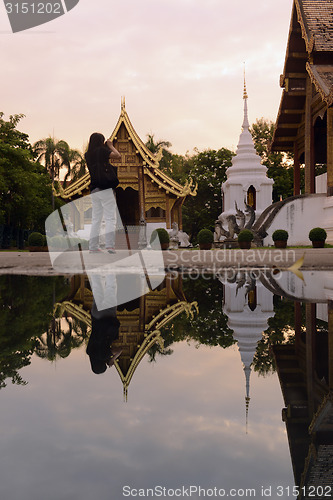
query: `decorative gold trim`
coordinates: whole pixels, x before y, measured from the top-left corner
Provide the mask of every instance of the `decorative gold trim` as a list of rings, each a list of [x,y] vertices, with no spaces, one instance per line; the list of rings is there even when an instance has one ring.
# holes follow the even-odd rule
[[[165,201],[163,202],[157,201],[149,202],[145,201],[145,211],[147,212],[149,209],[154,208],[160,208],[165,211],[166,209],[166,205]]]
[[[61,303],[55,303],[53,311],[53,316],[61,318],[66,310],[69,314],[79,320],[84,322],[88,327],[91,327],[91,314],[85,310],[80,306],[69,301],[65,301]]]
[[[316,69],[314,65],[310,64],[307,61],[306,65],[306,69],[310,77],[312,84],[314,84],[316,90],[320,95],[322,99],[327,105],[329,108],[333,103],[333,89],[329,89],[326,85],[321,76]]]
[[[303,11],[303,9],[299,1],[300,0],[295,0],[295,4],[297,13],[297,19],[300,25],[301,29],[302,37],[305,41],[306,49],[309,55],[311,53],[314,47],[314,39],[313,34],[309,37],[307,28],[305,24],[305,15]]]
[[[313,417],[312,421],[309,427],[309,433],[312,434],[315,430],[316,425],[320,424],[323,417],[321,414],[327,404],[331,404],[330,405],[331,410],[333,407],[333,393],[330,391],[324,398],[320,405],[319,406],[317,411]]]
[[[128,388],[135,371],[140,362],[154,343],[158,342],[162,350],[164,346],[164,341],[161,335],[160,329],[168,323],[172,319],[179,315],[180,313],[185,312],[187,316],[194,316],[193,307],[197,313],[198,311],[198,307],[197,302],[193,302],[190,304],[184,301],[176,303],[172,306],[169,305],[156,316],[145,328],[145,336],[143,341],[135,355],[127,371],[126,375],[123,374],[118,362],[116,360],[115,365],[117,370],[123,384],[125,400],[127,397]]]

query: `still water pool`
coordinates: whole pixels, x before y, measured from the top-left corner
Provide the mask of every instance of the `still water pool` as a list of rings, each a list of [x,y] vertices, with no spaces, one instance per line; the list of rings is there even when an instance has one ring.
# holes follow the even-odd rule
[[[117,308],[118,335],[109,334],[106,341],[120,356],[102,374],[93,373],[92,349],[87,348],[91,333],[93,299],[89,283],[83,276],[47,278],[4,276],[0,278],[1,307],[0,360],[1,407],[0,416],[0,498],[4,500],[75,500],[135,498],[223,498],[296,498],[295,484],[301,488],[302,498],[332,498],[329,462],[332,458],[332,406],[330,398],[332,383],[330,321],[329,299],[304,296],[304,284],[289,286],[294,277],[288,276],[277,284],[273,276],[244,273],[194,280],[184,276],[171,276],[153,292]],[[105,341],[97,337],[97,352],[105,348]],[[323,476],[314,482],[318,470]],[[316,281],[308,276],[308,283]]]

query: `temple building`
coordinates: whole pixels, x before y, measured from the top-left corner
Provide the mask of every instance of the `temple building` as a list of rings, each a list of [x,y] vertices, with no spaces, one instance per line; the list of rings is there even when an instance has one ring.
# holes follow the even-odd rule
[[[272,202],[272,190],[273,180],[267,176],[267,168],[261,163],[261,159],[255,150],[254,143],[249,128],[247,103],[248,97],[244,78],[244,91],[243,95],[244,105],[244,117],[240,136],[236,154],[232,161],[232,166],[226,170],[227,179],[222,185],[222,209],[225,216],[236,214],[235,202],[240,210],[245,210],[245,203],[255,210],[256,220],[261,214]]]
[[[145,222],[147,226],[148,237],[155,227],[163,227],[170,230],[175,221],[180,229],[182,229],[182,206],[187,196],[196,196],[196,188],[193,184],[191,179],[183,186],[172,179],[158,167],[162,156],[162,149],[156,156],[147,148],[136,132],[125,109],[125,101],[123,97],[121,105],[121,112],[117,123],[110,137],[115,147],[121,153],[121,159],[112,162],[117,168],[120,183],[116,190],[117,205],[124,225],[136,227]],[[89,193],[90,176],[88,172],[77,181],[72,183],[66,190],[61,189],[59,194],[63,200],[73,200]],[[83,228],[89,221],[90,214],[85,212],[84,201],[82,201],[82,209],[75,219],[75,230]]]
[[[276,126],[271,147],[272,151],[279,151],[291,153],[294,159],[294,194],[299,196],[301,187],[301,166],[304,165],[305,173],[305,194],[309,195],[316,192],[326,193],[322,201],[323,210],[319,218],[328,233],[329,239],[332,239],[333,225],[333,88],[333,2],[329,0],[294,0],[283,73],[280,78],[280,85],[283,89],[280,106],[276,122]],[[315,179],[319,168],[327,167],[327,175],[322,179]],[[319,225],[320,220],[314,220],[314,224]]]

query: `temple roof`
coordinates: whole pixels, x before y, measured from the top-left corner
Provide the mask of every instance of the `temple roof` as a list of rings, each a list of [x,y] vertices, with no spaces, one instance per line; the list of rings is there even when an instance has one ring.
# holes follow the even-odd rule
[[[299,127],[301,123],[305,105],[306,87],[306,80],[309,74],[311,80],[321,97],[323,102],[329,106],[333,105],[333,80],[332,76],[333,62],[333,0],[294,0],[283,73],[280,78],[280,85],[283,89],[275,130],[271,147],[272,151],[292,151]]]
[[[125,101],[123,97],[121,104],[121,113],[115,128],[110,137],[110,140],[115,140],[122,124],[124,124],[130,138],[136,148],[136,153],[140,155],[143,161],[144,169],[144,173],[148,175],[153,183],[155,183],[168,194],[169,193],[179,198],[184,198],[189,195],[195,196],[197,192],[197,184],[195,187],[191,178],[183,186],[171,178],[164,172],[160,170],[159,163],[162,157],[162,149],[161,147],[156,155],[150,151],[137,134],[130,120],[125,107]],[[78,180],[70,185],[64,190],[60,185],[59,192],[62,199],[69,199],[76,195],[81,195],[83,191],[89,187],[90,181],[90,176],[88,172]]]

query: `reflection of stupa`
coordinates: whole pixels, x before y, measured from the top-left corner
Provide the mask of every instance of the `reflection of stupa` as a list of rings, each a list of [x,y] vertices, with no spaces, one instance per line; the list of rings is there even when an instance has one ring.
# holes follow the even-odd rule
[[[224,285],[224,302],[223,311],[228,317],[228,325],[233,331],[233,337],[237,340],[246,379],[246,415],[248,411],[250,399],[250,382],[251,366],[257,347],[258,341],[262,338],[262,334],[268,327],[268,319],[274,315],[273,304],[273,294],[263,286],[261,282],[257,282],[245,272],[240,272],[232,282],[227,278],[220,278]]]
[[[147,352],[155,343],[159,343],[160,347],[163,348],[163,339],[161,335],[161,328],[174,318],[183,312],[191,316],[197,309],[197,302],[188,303],[182,291],[182,278],[167,275],[166,279],[158,288],[139,298],[117,308],[117,317],[120,322],[119,339],[111,345],[121,347],[122,353],[115,363],[116,368],[123,384],[125,400],[127,397],[128,387],[136,369]],[[64,311],[91,326],[91,317],[90,313],[93,300],[92,292],[89,288],[89,282],[82,276],[75,276],[71,282],[71,293],[67,300],[58,305],[57,309],[60,314]]]

